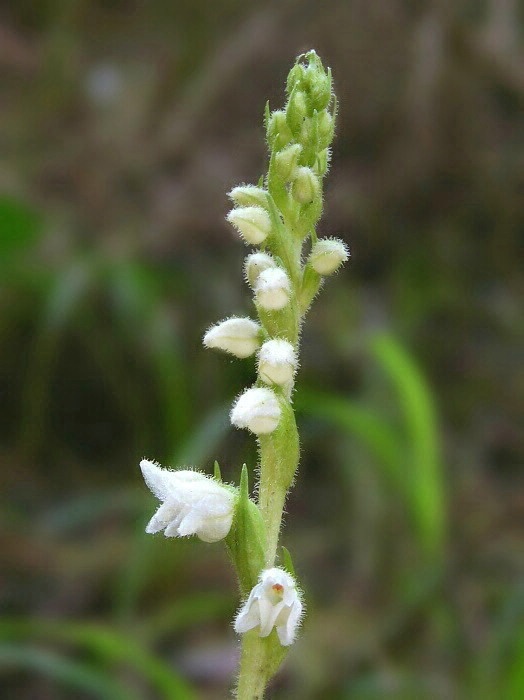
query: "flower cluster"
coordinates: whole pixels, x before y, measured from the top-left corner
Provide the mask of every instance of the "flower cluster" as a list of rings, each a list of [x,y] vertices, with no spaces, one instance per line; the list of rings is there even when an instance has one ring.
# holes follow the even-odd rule
[[[149,533],[163,531],[166,537],[196,536],[208,543],[224,539],[237,571],[240,587],[245,600],[235,620],[235,629],[240,635],[256,629],[259,637],[272,637],[278,650],[266,666],[276,668],[282,657],[277,655],[294,641],[304,607],[293,575],[275,565],[283,508],[298,465],[299,453],[298,435],[291,401],[298,364],[300,328],[305,315],[326,276],[333,274],[350,256],[345,242],[335,238],[317,238],[316,229],[323,207],[323,179],[329,166],[337,109],[330,75],[314,51],[298,58],[287,79],[285,109],[265,112],[266,137],[270,153],[268,172],[257,185],[245,184],[233,188],[228,194],[234,206],[226,217],[246,245],[257,247],[245,257],[244,277],[251,290],[257,319],[234,315],[209,327],[203,338],[203,345],[243,359],[255,356],[257,380],[237,397],[230,411],[231,424],[257,435],[260,452],[258,498],[256,503],[249,496],[247,469],[244,465],[239,488],[222,483],[218,468],[214,478],[192,469],[168,471],[145,459],[140,464],[146,484],[161,503],[145,530]],[[251,690],[240,693],[243,681],[241,673],[238,696],[252,697]]]

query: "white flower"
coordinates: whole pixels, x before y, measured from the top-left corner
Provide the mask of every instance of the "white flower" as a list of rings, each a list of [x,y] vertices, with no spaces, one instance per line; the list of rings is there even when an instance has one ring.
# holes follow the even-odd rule
[[[237,399],[232,409],[230,417],[232,424],[239,428],[246,428],[255,434],[267,434],[272,432],[277,426],[281,417],[281,409],[277,397],[271,389],[263,388],[249,388]]]
[[[232,210],[228,214],[227,219],[238,231],[243,237],[247,243],[257,245],[263,242],[267,237],[271,230],[271,222],[268,212],[260,206],[250,206],[248,207],[239,207]]]
[[[270,254],[262,252],[257,253],[253,253],[246,257],[244,265],[244,269],[247,282],[248,282],[253,289],[260,274],[265,270],[269,268],[275,268],[277,265],[273,258]]]
[[[345,243],[338,239],[329,239],[319,239],[314,245],[310,254],[308,262],[316,272],[322,275],[329,275],[335,272],[339,268],[341,264],[349,259],[349,251]]]
[[[232,354],[239,358],[244,358],[248,357],[254,353],[260,345],[260,340],[259,340],[261,328],[259,324],[248,318],[231,317],[211,327],[205,334],[203,340],[204,347],[219,349]]]
[[[145,459],[139,464],[145,481],[152,492],[162,503],[146,527],[146,533],[151,534],[164,530],[165,537],[181,537],[195,534],[204,542],[215,542],[226,537],[232,525],[236,496],[234,490],[221,484],[214,479],[196,471],[188,470],[173,471],[161,468],[154,462]]]
[[[278,310],[282,309],[288,304],[291,290],[291,286],[289,278],[285,271],[277,266],[273,268],[269,268],[260,273],[255,284],[255,295],[258,302],[261,307],[266,310]]]
[[[260,378],[265,382],[271,384],[284,385],[292,381],[297,364],[296,354],[292,344],[285,340],[281,339],[271,339],[263,344],[259,352],[258,371]]]
[[[294,579],[282,569],[272,568],[261,572],[259,582],[255,585],[246,601],[237,615],[234,626],[235,631],[240,634],[244,633],[259,626],[259,637],[267,637],[275,626],[282,647],[287,646],[294,641],[301,618],[303,607]]]

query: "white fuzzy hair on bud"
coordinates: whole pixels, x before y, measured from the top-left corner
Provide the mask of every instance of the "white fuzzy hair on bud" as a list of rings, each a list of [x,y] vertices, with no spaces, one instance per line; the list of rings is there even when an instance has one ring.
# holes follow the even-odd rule
[[[232,524],[237,495],[232,487],[225,486],[214,479],[200,472],[191,470],[170,470],[162,468],[154,462],[144,459],[139,463],[145,482],[152,492],[162,503],[151,519],[146,528],[146,533],[153,534],[163,530],[166,537],[179,537],[196,535],[205,542],[215,542],[221,540],[228,534]]]
[[[272,339],[265,342],[260,349],[258,361],[258,372],[261,379],[266,383],[270,384],[285,385],[292,381],[297,365],[297,360],[295,351],[292,344],[285,340],[281,339]]]
[[[241,608],[234,623],[234,629],[240,635],[258,627],[258,633],[260,637],[267,637],[275,627],[282,646],[288,646],[293,643],[302,617],[303,605],[293,577],[282,569],[275,567],[261,572],[258,582],[251,591],[247,600]]]
[[[267,269],[277,267],[276,262],[270,254],[263,252],[251,253],[246,257],[244,265],[245,276],[248,283],[253,289],[260,274]]]
[[[311,251],[308,261],[311,266],[318,274],[325,275],[329,275],[333,273],[345,262],[350,258],[349,249],[342,240],[333,238],[329,239],[319,239],[314,245]]]
[[[273,268],[269,268],[260,273],[255,285],[255,294],[257,301],[262,308],[266,310],[281,310],[288,304],[291,290],[291,286],[289,278],[285,271],[277,266]]]
[[[278,400],[272,389],[252,387],[248,389],[238,397],[231,411],[230,418],[232,424],[239,428],[247,429],[257,435],[272,433],[277,427],[281,417],[281,408]]]
[[[227,220],[233,225],[242,236],[246,242],[253,245],[257,245],[263,242],[267,237],[271,231],[271,222],[268,212],[260,206],[249,206],[245,207],[239,207],[231,210],[227,216]]]
[[[244,317],[232,317],[221,322],[211,327],[205,334],[203,340],[204,347],[218,349],[229,353],[239,358],[245,358],[254,354],[260,345],[260,336],[261,328],[259,324],[248,318]]]

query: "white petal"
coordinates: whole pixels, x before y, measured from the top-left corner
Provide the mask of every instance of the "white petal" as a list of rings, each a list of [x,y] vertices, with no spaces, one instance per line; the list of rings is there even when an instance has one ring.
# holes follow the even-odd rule
[[[162,530],[176,518],[178,509],[168,502],[161,505],[157,510],[149,522],[146,528],[146,533],[153,534]]]
[[[167,497],[168,489],[166,474],[169,474],[168,470],[162,469],[156,462],[144,459],[140,463],[140,467],[147,486],[158,499],[163,501]]]
[[[285,625],[277,626],[277,633],[283,646],[288,646],[294,641],[297,629],[299,625],[302,613],[302,605],[298,597],[297,598],[290,611]]]

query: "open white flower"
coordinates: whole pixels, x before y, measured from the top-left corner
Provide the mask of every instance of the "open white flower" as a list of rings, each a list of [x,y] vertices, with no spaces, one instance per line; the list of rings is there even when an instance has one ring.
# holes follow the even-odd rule
[[[234,628],[237,633],[242,634],[259,626],[259,637],[267,637],[275,626],[282,647],[293,643],[302,616],[303,606],[293,577],[280,568],[271,568],[261,572],[259,581],[252,590],[247,600],[239,611],[235,621]]]
[[[151,534],[164,530],[165,537],[181,537],[195,534],[204,542],[216,542],[226,537],[232,525],[236,496],[234,489],[223,485],[214,479],[196,471],[188,470],[173,471],[161,468],[154,462],[145,459],[139,464],[145,481],[152,492],[162,503],[146,527],[146,533]]]
[[[276,428],[281,418],[281,408],[276,395],[271,389],[265,388],[252,387],[246,390],[236,401],[231,411],[230,417],[232,424],[239,428],[247,428],[256,435],[272,433]]]

